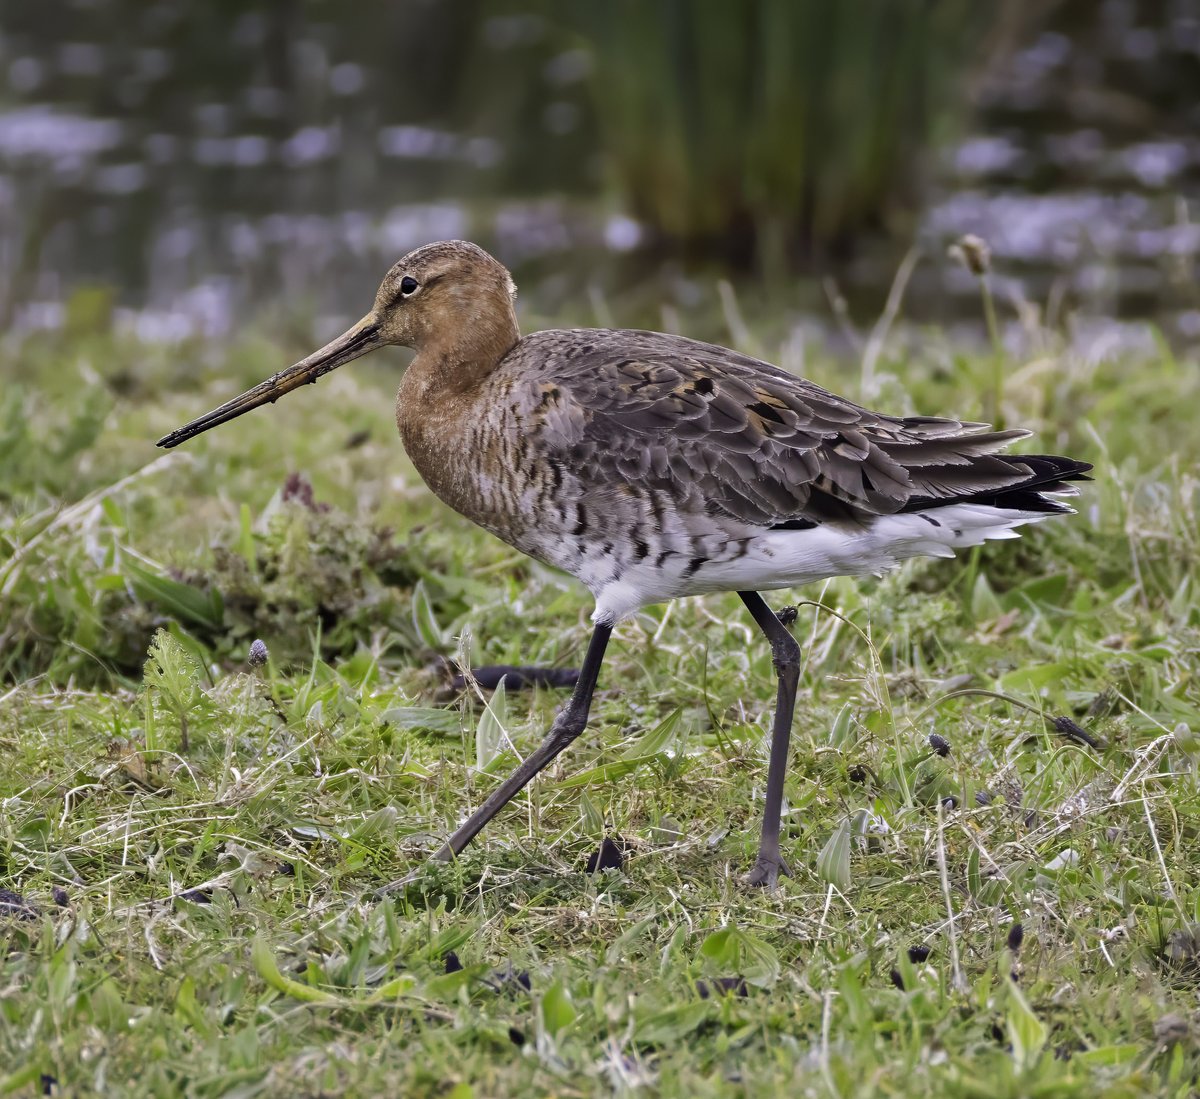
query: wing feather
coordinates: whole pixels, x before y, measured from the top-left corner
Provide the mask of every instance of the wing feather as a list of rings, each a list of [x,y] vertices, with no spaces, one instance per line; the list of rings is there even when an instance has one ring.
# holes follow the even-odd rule
[[[578,476],[604,484],[617,481],[695,501],[708,512],[753,525],[767,526],[833,516],[862,519],[899,512],[921,500],[924,506],[995,493],[1030,482],[1031,466],[995,452],[1029,433],[1019,430],[991,431],[983,424],[931,417],[894,417],[869,410],[771,365],[723,348],[667,334],[616,330],[558,330],[534,334],[521,341],[517,376],[543,394],[550,385],[558,396],[536,426],[543,448],[570,461]]]

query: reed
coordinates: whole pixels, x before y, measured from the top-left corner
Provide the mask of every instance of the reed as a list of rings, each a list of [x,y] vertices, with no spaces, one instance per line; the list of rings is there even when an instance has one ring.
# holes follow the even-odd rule
[[[600,6],[578,0],[568,8],[572,25],[594,53],[593,102],[608,175],[631,212],[649,226],[665,246],[744,263],[749,260],[780,261],[842,252],[863,232],[887,225],[910,206],[932,147],[962,122],[968,106],[963,83],[995,17],[988,8],[961,0],[921,3],[867,0],[850,5],[831,0],[753,0],[738,4],[642,3],[620,0]]]

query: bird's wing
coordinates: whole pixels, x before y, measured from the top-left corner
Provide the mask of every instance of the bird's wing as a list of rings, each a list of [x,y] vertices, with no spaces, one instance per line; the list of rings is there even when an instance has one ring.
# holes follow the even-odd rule
[[[624,483],[670,491],[683,503],[756,526],[800,525],[837,517],[865,518],[902,511],[918,500],[945,501],[969,498],[1027,481],[1031,470],[1018,459],[993,454],[1025,431],[986,432],[984,425],[934,418],[894,418],[870,411],[769,364],[715,346],[664,334],[601,330],[574,330],[537,334],[547,339],[527,348],[544,365],[528,383],[543,450],[591,483]]]

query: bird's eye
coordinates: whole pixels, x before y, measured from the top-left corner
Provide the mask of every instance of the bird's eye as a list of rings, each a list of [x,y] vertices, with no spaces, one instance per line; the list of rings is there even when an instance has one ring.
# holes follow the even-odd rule
[[[417,280],[410,276],[406,276],[401,280],[400,287],[401,295],[405,297],[409,296],[415,292],[419,287]]]

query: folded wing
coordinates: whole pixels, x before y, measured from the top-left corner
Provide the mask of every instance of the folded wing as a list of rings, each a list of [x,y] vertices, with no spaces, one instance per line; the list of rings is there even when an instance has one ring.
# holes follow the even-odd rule
[[[670,492],[684,506],[760,527],[808,526],[829,519],[860,519],[969,501],[1039,511],[1069,510],[1043,495],[1072,493],[1069,481],[1083,479],[1089,465],[1057,456],[1006,456],[997,452],[1029,432],[1018,430],[990,431],[982,424],[930,417],[893,417],[871,411],[771,365],[715,346],[658,333],[582,331],[540,333],[568,344],[546,359],[553,368],[537,380],[542,437],[549,450],[577,472],[605,483],[622,482]]]

